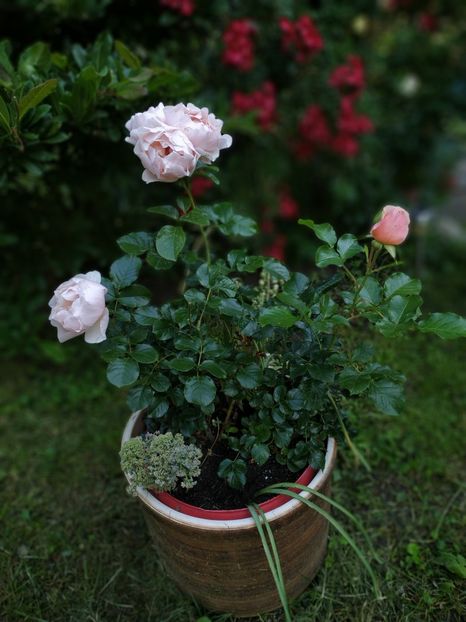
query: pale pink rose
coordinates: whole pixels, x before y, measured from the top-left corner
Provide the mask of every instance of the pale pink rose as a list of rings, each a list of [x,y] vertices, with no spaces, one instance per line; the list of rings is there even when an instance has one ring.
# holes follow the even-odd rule
[[[85,274],[78,274],[71,279],[63,283],[55,290],[54,295],[48,303],[51,308],[49,319],[52,325],[57,328],[57,337],[61,343],[83,334],[86,343],[100,343],[106,339],[106,331],[109,320],[109,313],[105,303],[105,295],[107,290],[101,283],[101,274],[97,271],[92,271]]]
[[[408,234],[409,230],[410,219],[409,214],[406,210],[398,206],[388,205],[383,208],[381,218],[371,229],[370,233],[375,240],[383,244],[396,246],[404,242]]]
[[[165,106],[161,102],[155,107],[151,107],[146,112],[134,114],[126,124],[130,134],[125,140],[134,145],[134,152],[140,159],[145,169],[142,178],[147,184],[156,181],[171,182],[193,174],[199,160],[206,163],[211,163],[219,156],[219,150],[231,146],[231,136],[220,134],[223,122],[219,120],[205,108],[200,109],[191,104],[185,105],[180,103],[175,106]]]
[[[199,108],[189,102],[185,108],[182,103],[177,105],[186,109],[187,121],[184,130],[198,153],[202,162],[211,163],[219,157],[220,150],[231,146],[232,142],[232,138],[229,134],[222,135],[221,132],[223,125],[223,121],[219,119],[205,107]]]

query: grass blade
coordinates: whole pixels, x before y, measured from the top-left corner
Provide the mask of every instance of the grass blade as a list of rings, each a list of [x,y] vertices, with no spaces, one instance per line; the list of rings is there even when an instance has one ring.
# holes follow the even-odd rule
[[[366,569],[373,583],[374,591],[377,597],[380,598],[381,594],[379,588],[377,578],[364,554],[352,538],[335,518],[322,508],[308,499],[303,498],[296,493],[290,490],[272,487],[266,488],[270,494],[284,494],[297,500],[319,513],[340,533],[352,548]]]
[[[308,492],[325,501],[347,516],[358,528],[364,537],[370,549],[372,557],[379,563],[383,562],[376,552],[374,548],[371,540],[361,521],[342,505],[326,495],[305,485],[291,482],[281,482],[263,489],[258,492],[258,495],[267,494],[271,494],[270,488],[278,488],[288,489],[293,488]]]
[[[274,580],[285,615],[286,622],[292,622],[291,616],[289,611],[289,607],[278,554],[274,537],[265,515],[256,504],[248,505],[249,510],[257,528],[268,564]],[[266,536],[263,529],[262,522],[266,525],[266,529],[268,534],[273,552],[273,556]],[[256,511],[259,510],[260,514]]]

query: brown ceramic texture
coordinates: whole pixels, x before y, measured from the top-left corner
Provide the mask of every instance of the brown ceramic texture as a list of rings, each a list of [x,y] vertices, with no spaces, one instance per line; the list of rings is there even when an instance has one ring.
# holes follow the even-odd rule
[[[271,611],[281,606],[275,585],[255,526],[232,527],[213,530],[203,526],[184,524],[161,514],[143,502],[144,515],[157,551],[168,575],[184,592],[189,594],[208,609],[232,613],[237,616],[251,616],[258,613]],[[274,534],[281,562],[287,593],[290,599],[299,596],[309,584],[321,566],[326,553],[328,530],[328,522],[316,512],[301,503],[285,515],[269,521]],[[336,455],[334,448],[326,474],[316,488],[326,495],[330,495],[330,482]],[[313,501],[329,511],[329,505],[314,497]],[[133,428],[133,435],[140,433],[139,420]]]

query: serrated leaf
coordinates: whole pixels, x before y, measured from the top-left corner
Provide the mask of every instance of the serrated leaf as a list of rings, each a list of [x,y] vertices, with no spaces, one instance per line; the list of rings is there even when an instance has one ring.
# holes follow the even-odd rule
[[[404,401],[403,386],[390,380],[383,379],[379,379],[372,384],[368,392],[368,396],[382,413],[389,415],[397,415]]]
[[[243,315],[244,311],[243,307],[239,304],[237,300],[233,299],[223,299],[220,303],[218,308],[221,314],[231,317],[239,318]]]
[[[247,464],[241,459],[233,460],[226,458],[220,464],[217,473],[219,477],[225,479],[232,488],[239,489],[243,488],[246,482]]]
[[[274,259],[268,259],[264,262],[263,267],[264,271],[271,275],[273,277],[279,280],[288,281],[290,274],[286,266],[279,261]]]
[[[36,106],[55,90],[58,83],[58,79],[50,79],[34,87],[20,99],[18,104],[19,114],[19,119],[23,118],[27,111]]]
[[[156,237],[156,249],[160,256],[167,260],[175,261],[185,245],[186,236],[184,231],[181,227],[177,227],[170,225],[166,225],[161,228]]]
[[[154,347],[149,344],[137,344],[132,350],[130,354],[133,359],[140,363],[155,363],[158,359],[158,353]]]
[[[464,337],[466,337],[466,318],[453,313],[434,313],[429,315],[426,319],[420,321],[417,326],[420,331],[426,333],[432,333],[443,339],[454,339]]]
[[[337,250],[343,262],[364,251],[363,247],[359,244],[355,236],[351,234],[345,234],[339,238],[337,245]]]
[[[334,246],[337,240],[336,234],[333,228],[330,224],[326,223],[320,224],[316,224],[313,220],[307,219],[299,219],[297,223],[307,227],[314,231],[316,237],[325,242],[330,246]]]
[[[216,394],[216,387],[214,382],[210,377],[204,376],[190,378],[186,383],[184,389],[184,396],[188,402],[203,407],[207,406],[214,401]]]
[[[200,226],[208,226],[210,221],[206,214],[202,210],[198,208],[194,208],[180,219],[180,222],[185,222],[193,224]]]
[[[298,318],[291,313],[287,308],[276,306],[274,307],[266,308],[260,310],[259,319],[259,323],[261,326],[265,326],[269,325],[284,328],[289,328],[294,325]]]
[[[146,257],[147,262],[153,269],[158,270],[167,270],[171,268],[175,265],[175,262],[162,258],[159,254],[153,251],[149,251]]]
[[[334,265],[341,266],[343,262],[339,254],[332,248],[326,245],[325,246],[321,246],[317,249],[315,257],[315,262],[318,267],[326,267],[330,265]]]
[[[146,232],[135,232],[123,236],[118,239],[117,243],[122,250],[129,255],[140,255],[148,251],[152,248],[153,236]]]
[[[119,303],[125,306],[130,307],[142,307],[148,304],[150,300],[150,291],[145,287],[141,285],[134,284],[125,288],[121,290],[118,299]]]
[[[142,265],[142,261],[138,257],[125,255],[113,262],[110,268],[110,275],[116,286],[120,288],[128,286],[137,280]]]
[[[397,295],[403,296],[418,295],[420,294],[422,288],[422,284],[420,280],[414,279],[403,273],[395,273],[386,279],[384,286],[384,291],[387,298]]]
[[[133,384],[139,378],[139,366],[137,362],[131,359],[123,359],[116,359],[110,362],[107,368],[107,378],[110,383],[119,388]]]
[[[270,457],[270,451],[267,445],[262,443],[257,443],[253,445],[251,451],[251,455],[255,462],[260,466],[264,465]]]

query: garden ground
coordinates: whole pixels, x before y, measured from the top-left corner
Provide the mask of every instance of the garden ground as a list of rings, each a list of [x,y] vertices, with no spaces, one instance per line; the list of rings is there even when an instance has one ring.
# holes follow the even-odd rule
[[[118,461],[119,438],[127,413],[123,398],[105,384],[104,369],[80,343],[68,343],[66,362],[60,365],[12,364],[3,370],[0,392],[0,472],[1,494],[0,517],[0,621],[5,622],[192,622],[196,621],[231,622],[236,618],[205,612],[166,579],[158,562],[156,552],[148,541],[143,519],[135,500],[127,496]],[[409,376],[407,406],[401,416],[393,418],[364,413],[357,442],[372,467],[371,473],[355,465],[351,452],[341,448],[333,496],[363,520],[384,563],[374,565],[382,585],[383,600],[375,601],[369,579],[351,549],[332,531],[326,563],[313,584],[293,606],[294,621],[382,622],[434,620],[444,622],[466,619],[466,601],[461,576],[466,576],[464,525],[464,415],[466,411],[464,345],[417,334],[416,338],[383,344],[385,359]],[[280,613],[255,619],[270,622],[283,620]]]

